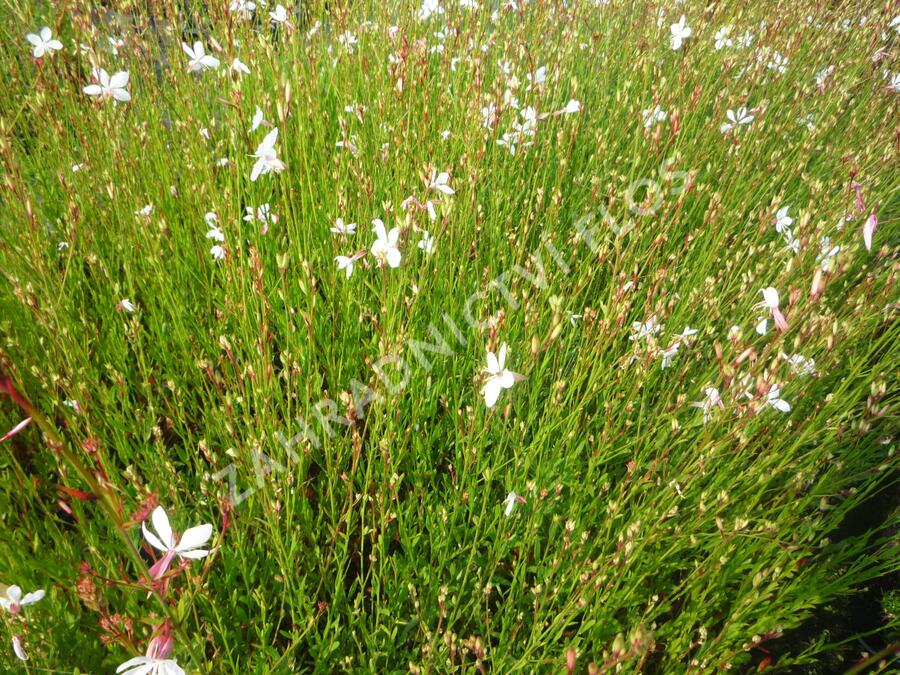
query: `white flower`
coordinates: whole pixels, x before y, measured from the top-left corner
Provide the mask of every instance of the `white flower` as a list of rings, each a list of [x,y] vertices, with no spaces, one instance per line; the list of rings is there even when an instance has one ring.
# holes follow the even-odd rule
[[[525,503],[525,499],[514,492],[510,492],[504,500],[505,507],[504,514],[508,517],[512,515],[516,503]]]
[[[766,399],[763,403],[761,410],[767,407],[772,407],[781,412],[786,413],[790,412],[791,408],[790,404],[780,398],[780,385],[774,383],[770,388],[766,395]]]
[[[111,98],[119,102],[126,102],[131,100],[130,94],[126,89],[129,80],[129,76],[128,72],[122,71],[117,72],[110,76],[103,68],[97,69],[93,69],[93,77],[98,83],[89,84],[83,88],[83,92],[88,95],[94,97],[100,97],[102,101]]]
[[[532,107],[527,107],[521,111],[520,114],[522,118],[522,122],[512,124],[515,131],[526,136],[533,137],[536,132],[538,117],[537,111]]]
[[[890,75],[890,80],[887,86],[887,90],[895,92],[900,93],[900,73]]]
[[[354,235],[357,227],[355,223],[345,223],[342,218],[337,218],[334,226],[329,229],[333,234],[340,235]]]
[[[497,145],[506,146],[512,156],[515,156],[516,152],[516,146],[519,141],[519,135],[516,133],[511,133],[507,132],[502,135],[502,137],[497,140]]]
[[[829,66],[824,68],[823,68],[816,73],[814,78],[817,86],[820,88],[823,88],[827,79],[831,74],[834,70],[834,66]]]
[[[574,99],[570,99],[566,105],[561,112],[564,114],[576,114],[582,111],[582,107],[580,102]]]
[[[399,229],[396,227],[387,232],[384,224],[380,219],[373,219],[373,229],[377,237],[370,249],[371,254],[383,265],[386,262],[392,269],[398,267],[401,261],[401,253],[397,247],[397,243],[399,238]]]
[[[496,121],[496,108],[494,103],[490,103],[489,105],[481,108],[482,122],[482,126],[486,129],[491,129]]]
[[[221,243],[225,240],[223,232],[218,226],[215,222],[211,222],[207,218],[207,223],[210,228],[206,234],[206,238],[213,239],[213,240]]]
[[[661,369],[667,368],[671,363],[678,351],[681,343],[680,341],[676,341],[669,347],[659,352],[662,358]]]
[[[285,166],[277,157],[277,152],[274,147],[278,134],[278,128],[276,127],[269,132],[257,148],[253,156],[257,158],[251,173],[251,181],[254,182],[260,175],[264,175],[273,171],[278,173],[284,170]]]
[[[252,222],[256,220],[263,223],[270,224],[276,223],[278,219],[277,215],[273,214],[269,203],[264,203],[254,210],[253,207],[246,207],[245,210],[246,215],[242,218],[246,222]]]
[[[32,53],[34,58],[41,58],[46,54],[51,56],[53,51],[61,50],[64,47],[60,41],[52,38],[52,33],[49,27],[42,27],[37,35],[32,33],[26,35],[26,39],[33,45],[33,49]]]
[[[505,368],[507,352],[507,345],[504,341],[500,348],[498,357],[493,352],[487,351],[487,365],[484,372],[488,375],[481,392],[487,407],[492,408],[495,404],[502,390],[510,388],[524,377]]]
[[[358,42],[356,36],[348,30],[338,36],[338,42],[344,47],[348,54],[354,54],[354,47]]]
[[[425,231],[422,236],[422,239],[417,243],[418,248],[422,250],[427,256],[433,253],[435,247],[434,240],[433,236],[429,232]]]
[[[705,399],[698,402],[692,402],[690,406],[702,408],[703,414],[703,422],[706,423],[712,418],[712,409],[717,406],[724,410],[724,405],[721,399],[718,389],[708,386],[705,390]]]
[[[114,56],[118,56],[118,49],[124,46],[126,42],[122,39],[114,36],[108,36],[108,42],[110,46],[110,53]]]
[[[229,11],[233,13],[238,13],[245,19],[251,19],[253,12],[256,8],[256,4],[251,0],[232,0],[229,6]]]
[[[205,524],[189,528],[183,534],[177,544],[166,511],[159,505],[151,514],[151,519],[155,534],[147,528],[146,522],[142,522],[142,531],[145,539],[151,546],[164,553],[162,558],[150,568],[150,572],[154,579],[160,578],[165,572],[174,557],[185,559],[198,559],[208,556],[209,550],[199,548],[206,544],[212,535],[213,529],[212,524]]]
[[[189,58],[189,72],[201,72],[206,69],[216,69],[219,65],[219,60],[212,56],[205,53],[205,49],[201,41],[196,41],[192,48],[182,41],[182,49]]]
[[[223,232],[218,225],[219,220],[217,214],[214,212],[207,212],[204,217],[206,225],[210,228],[207,232],[205,236],[218,242],[224,242],[225,238]],[[224,249],[222,253],[224,256]],[[216,257],[215,253],[212,254]]]
[[[647,130],[658,123],[665,121],[667,118],[667,113],[664,111],[657,105],[653,110],[647,109],[642,111],[642,114],[644,122],[644,126]]]
[[[715,49],[720,50],[725,47],[729,47],[733,46],[733,40],[729,36],[731,30],[731,26],[724,26],[717,31],[715,35]]]
[[[742,35],[738,37],[737,44],[739,48],[746,48],[750,47],[753,43],[754,39],[753,35],[747,29]]]
[[[826,272],[830,271],[832,269],[834,259],[840,251],[840,246],[832,246],[830,238],[826,235],[821,242],[820,252],[817,256],[817,262],[822,270]]]
[[[26,653],[22,644],[21,638],[17,635],[12,637],[12,645],[13,651],[15,655],[19,660],[24,661],[28,660],[28,657]]]
[[[251,72],[248,66],[242,62],[238,58],[234,58],[230,67],[232,71],[233,71],[239,74],[245,74],[249,75]]]
[[[783,236],[787,249],[796,255],[799,251],[800,244],[800,240],[794,236],[790,229],[785,229]]]
[[[123,310],[129,313],[132,313],[136,311],[136,307],[128,298],[121,300],[118,306]]]
[[[776,51],[767,65],[768,68],[775,70],[780,74],[784,74],[787,70],[788,58]]]
[[[433,15],[441,16],[444,12],[443,8],[439,5],[439,0],[424,0],[419,12],[419,19],[423,21],[428,20]]]
[[[721,132],[726,133],[739,126],[750,124],[754,119],[754,115],[748,114],[746,107],[741,107],[735,111],[731,109],[727,111],[726,116],[729,121],[725,123],[721,126]]]
[[[435,168],[432,172],[428,189],[436,190],[446,195],[452,195],[456,192],[449,186],[449,173],[443,172],[438,173]]]
[[[210,253],[215,260],[221,260],[225,258],[226,252],[222,246],[217,244],[218,245],[213,245],[210,249]],[[206,236],[210,236],[209,232]]]
[[[45,591],[42,589],[28,593],[23,596],[21,588],[15,584],[7,588],[4,596],[0,596],[0,606],[14,616],[18,614],[23,607],[33,604],[41,600],[45,595]]]
[[[86,165],[83,163],[76,163],[71,166],[71,169],[72,173],[76,173],[80,171],[85,168]]]
[[[633,332],[629,339],[633,341],[647,338],[660,332],[661,327],[657,322],[656,316],[651,316],[645,323],[637,322],[632,322],[632,330]]]
[[[775,228],[777,233],[783,233],[790,229],[794,219],[788,215],[789,206],[786,206],[779,209],[776,214]]]
[[[269,11],[270,20],[274,23],[286,23],[288,20],[288,14],[286,9],[282,4],[278,4],[273,11]]]
[[[152,214],[153,208],[153,204],[148,204],[133,213],[135,216],[148,218]]]
[[[252,132],[256,130],[260,125],[265,124],[269,124],[264,118],[264,114],[261,108],[257,106],[252,119],[250,131]]]
[[[530,73],[526,76],[529,83],[528,90],[529,90],[533,87],[540,87],[544,85],[546,81],[546,67],[541,65],[534,73]]]
[[[344,270],[346,274],[346,278],[348,279],[352,276],[354,261],[354,257],[338,255],[335,259],[339,271]]]
[[[685,15],[682,15],[679,21],[670,25],[671,39],[671,48],[674,50],[679,50],[683,43],[683,41],[691,36],[692,30],[686,24],[686,19]]]
[[[814,359],[806,357],[800,354],[795,354],[789,357],[783,353],[779,355],[784,359],[787,360],[793,373],[806,376],[815,375],[816,371]]]
[[[864,244],[868,252],[871,251],[873,236],[878,224],[878,220],[877,216],[873,211],[869,216],[865,222],[863,228],[863,236]]]
[[[161,658],[151,654],[152,647],[148,647],[148,656],[135,657],[118,666],[116,673],[122,675],[185,675],[185,671],[177,664],[177,660],[173,659]]]

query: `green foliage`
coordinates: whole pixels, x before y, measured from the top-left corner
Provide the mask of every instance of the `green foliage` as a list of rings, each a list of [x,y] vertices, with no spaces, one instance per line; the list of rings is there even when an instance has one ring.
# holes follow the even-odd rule
[[[36,421],[0,446],[0,582],[48,592],[6,625],[23,639],[35,669],[105,673],[145,650],[155,625],[172,620],[177,661],[189,672],[562,672],[573,648],[577,671],[712,672],[758,666],[812,667],[824,654],[847,666],[860,655],[822,638],[783,645],[822,608],[898,571],[891,511],[854,527],[873,499],[896,487],[897,313],[898,101],[883,75],[900,56],[900,37],[876,3],[720,3],[682,8],[654,3],[531,3],[469,11],[450,1],[425,21],[409,3],[314,3],[278,29],[267,23],[269,7],[244,22],[223,3],[120,3],[114,15],[83,0],[58,5],[7,3],[1,45],[0,368],[33,411],[0,398],[0,433],[32,414]],[[178,570],[163,593],[150,590],[140,523],[159,502],[177,530],[212,522],[213,554]],[[382,267],[367,254],[347,279],[334,260],[370,248],[375,218],[399,229],[400,267]],[[256,107],[279,132],[276,148],[286,170],[251,181],[252,155],[269,127],[250,128]],[[526,377],[484,406],[485,354],[509,345],[506,367]],[[92,64],[130,73],[128,104],[87,97]],[[218,69],[189,74],[181,43],[198,40],[222,62]],[[24,36],[47,24],[65,49],[36,61]],[[760,301],[762,288],[776,287],[789,329],[778,332]],[[678,51],[670,49],[669,27],[684,11],[693,34]],[[211,256],[206,213],[217,213],[226,257]],[[727,111],[744,106],[755,119],[724,134]],[[267,226],[242,216],[266,202],[278,219]],[[879,220],[870,252],[863,245],[862,226],[872,211]],[[533,137],[510,99],[537,111]],[[774,228],[779,208],[792,216],[791,240]],[[449,171],[453,196],[428,187],[441,171]],[[354,237],[333,235],[336,218],[359,225]],[[790,413],[764,404],[776,383]],[[645,128],[643,113],[659,105],[667,119]],[[733,45],[715,49],[716,31],[730,25]],[[508,144],[516,122],[526,126],[513,155]],[[435,218],[405,199],[435,200]],[[228,70],[235,57],[250,66],[249,76]],[[426,230],[435,240],[432,254],[417,246]],[[632,340],[635,323],[660,330]],[[0,669],[19,666],[11,652],[2,654]],[[710,387],[723,403],[701,408]],[[126,41],[111,55],[108,36]],[[522,496],[505,515],[508,493]],[[582,110],[560,115],[572,99]],[[815,363],[807,374],[795,354]]]

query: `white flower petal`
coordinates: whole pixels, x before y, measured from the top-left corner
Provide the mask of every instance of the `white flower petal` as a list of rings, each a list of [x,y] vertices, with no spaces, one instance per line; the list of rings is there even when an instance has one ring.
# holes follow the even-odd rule
[[[155,530],[158,535],[161,542],[168,548],[174,547],[174,541],[172,531],[168,517],[163,507],[157,506],[151,514],[151,520]]]
[[[174,549],[180,553],[200,547],[208,541],[212,535],[213,529],[212,524],[203,524],[203,525],[192,527],[185,531],[179,543]]]
[[[20,603],[23,606],[33,604],[41,600],[45,596],[45,592],[43,589],[39,589],[39,590],[26,594],[22,599]]]

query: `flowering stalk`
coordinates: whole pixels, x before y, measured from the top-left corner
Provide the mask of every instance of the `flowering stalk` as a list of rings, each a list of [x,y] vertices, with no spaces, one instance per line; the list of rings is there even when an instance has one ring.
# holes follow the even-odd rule
[[[18,392],[10,377],[0,370],[0,391],[9,395],[23,411],[41,430],[49,440],[51,448],[60,455],[89,487],[90,491],[98,497],[97,501],[109,519],[113,522],[115,530],[122,542],[128,555],[148,586],[153,587],[153,581],[136,546],[129,535],[119,514],[111,495],[84,464],[67,446],[53,426],[40,411]],[[182,642],[186,645],[192,660],[199,665],[203,663],[196,652],[177,616],[177,612],[157,593],[153,593],[160,607],[174,627]]]

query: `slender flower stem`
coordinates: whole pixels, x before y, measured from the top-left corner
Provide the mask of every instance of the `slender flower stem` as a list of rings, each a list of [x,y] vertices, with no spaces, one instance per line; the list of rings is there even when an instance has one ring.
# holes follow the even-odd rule
[[[153,581],[141,556],[139,550],[129,535],[119,514],[111,494],[76,455],[68,448],[60,435],[44,415],[20,393],[12,397],[17,405],[34,421],[49,440],[52,448],[70,465],[98,498],[98,503],[109,519],[113,522],[115,530],[125,547],[126,552],[148,586],[152,587]],[[199,657],[183,626],[179,620],[176,611],[155,590],[152,594],[178,634],[181,641],[187,649],[193,662],[200,667],[203,662]],[[7,377],[0,370],[0,381]]]

